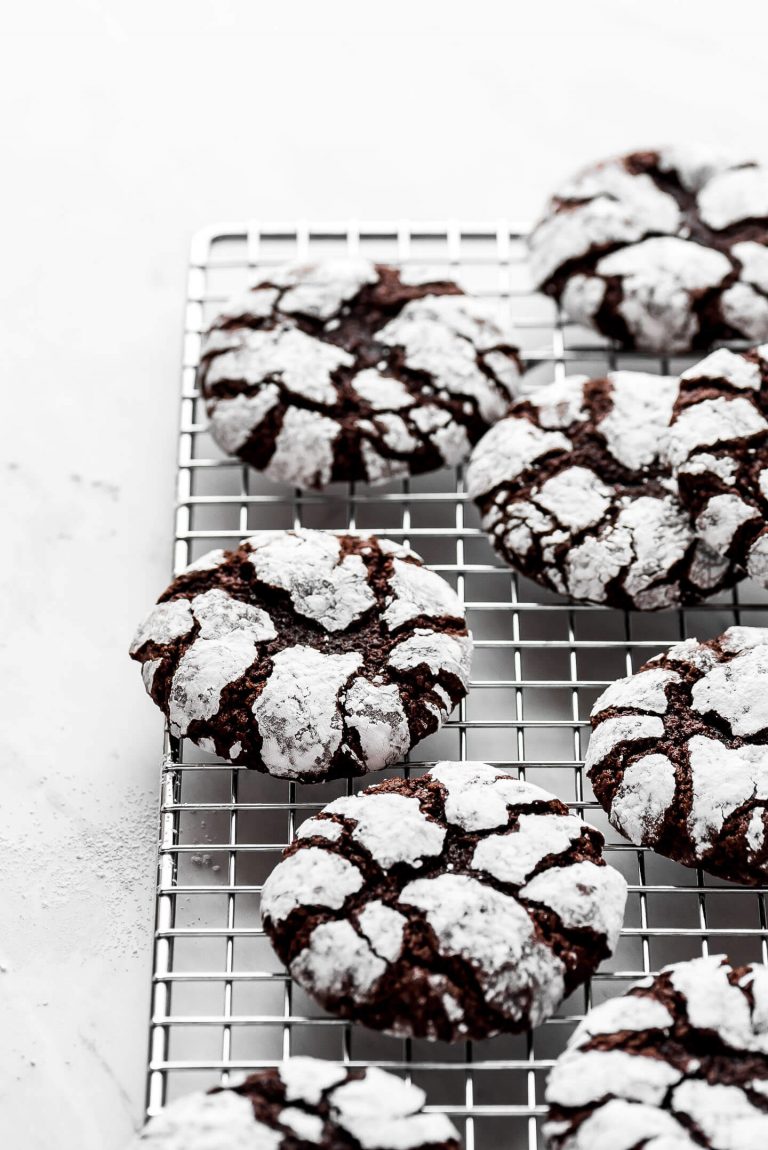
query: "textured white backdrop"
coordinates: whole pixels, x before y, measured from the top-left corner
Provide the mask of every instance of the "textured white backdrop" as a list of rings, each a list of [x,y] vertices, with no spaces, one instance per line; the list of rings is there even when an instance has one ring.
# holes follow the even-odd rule
[[[617,149],[686,140],[741,147],[766,159],[768,10],[762,0],[599,0],[502,3],[497,0],[390,0],[386,3],[232,0],[28,0],[0,18],[1,311],[4,402],[0,419],[3,593],[0,597],[0,1116],[5,1150],[121,1150],[139,1118],[143,1097],[157,779],[161,724],[124,652],[136,620],[167,581],[172,507],[177,383],[186,252],[191,231],[208,220],[246,218],[527,218],[557,178],[582,162]]]

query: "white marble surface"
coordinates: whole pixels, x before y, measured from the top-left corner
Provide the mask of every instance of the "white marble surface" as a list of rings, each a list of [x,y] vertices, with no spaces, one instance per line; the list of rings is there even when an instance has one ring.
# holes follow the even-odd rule
[[[252,0],[32,0],[4,17],[0,69],[3,177],[2,312],[5,396],[0,431],[3,492],[4,593],[0,599],[3,896],[0,907],[0,1103],[4,1150],[120,1150],[141,1116],[148,1002],[156,796],[161,724],[124,652],[135,622],[165,582],[169,571],[178,365],[187,244],[192,231],[204,221],[228,218],[528,217],[552,183],[576,164],[617,148],[690,138],[765,152],[767,10],[758,0],[733,4],[550,0],[549,4],[388,0],[388,4],[284,2],[271,9]],[[745,40],[723,37],[726,18]]]

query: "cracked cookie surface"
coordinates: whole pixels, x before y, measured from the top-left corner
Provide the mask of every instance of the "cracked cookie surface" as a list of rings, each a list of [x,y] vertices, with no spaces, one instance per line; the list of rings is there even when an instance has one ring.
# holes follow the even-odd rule
[[[586,168],[556,191],[530,238],[531,267],[536,286],[559,301],[570,318],[619,341],[625,347],[661,352],[681,351],[708,346],[717,340],[746,339],[754,342],[768,338],[768,170],[750,161],[735,161],[690,147],[669,147],[612,158]]]
[[[549,793],[487,764],[442,762],[420,778],[388,780],[357,795],[337,799],[304,824],[263,887],[262,916],[266,932],[295,980],[330,1012],[392,1034],[454,1041],[525,1029],[540,1022],[615,949],[627,896],[625,879],[602,859],[603,837]]]
[[[675,480],[661,450],[679,388],[676,378],[619,370],[600,380],[576,375],[536,389],[515,404],[509,416],[492,428],[475,448],[467,472],[467,487],[482,512],[483,526],[499,554],[527,577],[572,599],[628,609],[653,610],[696,601],[738,580],[735,566],[696,539],[689,515],[680,502]]]
[[[333,481],[365,481],[376,483],[461,463],[485,430],[505,414],[517,390],[520,362],[499,305],[467,295],[452,281],[423,281],[404,271],[360,259],[285,265],[271,270],[261,283],[229,304],[204,336],[198,379],[210,420],[210,433],[224,451],[237,455],[274,481],[320,489]]]
[[[239,1084],[182,1097],[151,1118],[131,1146],[131,1150],[304,1150],[315,1147],[319,1150],[459,1150],[459,1134],[445,1115],[421,1110],[427,1097],[420,1088],[380,1069],[354,1070],[311,1057],[294,1057],[274,1068],[250,1076]]]
[[[593,731],[585,759],[595,795],[616,828],[630,840],[693,868],[699,866],[717,876],[746,885],[764,885],[768,876],[768,628],[732,627],[716,639],[702,643],[688,639],[646,663],[637,673],[612,684],[599,698],[592,712]]]
[[[666,454],[676,474],[681,500],[691,513],[697,534],[712,548],[746,570],[750,576],[768,587],[768,393],[768,345],[763,345],[742,353],[720,348],[683,374],[669,430]]]
[[[166,715],[172,736],[187,737],[207,751],[277,776],[312,781],[376,770],[400,759],[417,742],[437,729],[467,692],[472,645],[461,603],[450,585],[423,566],[417,554],[388,540],[301,530],[263,533],[242,541],[235,551],[213,551],[179,574],[138,629],[131,647],[131,656],[141,662],[146,690]]]
[[[768,1144],[768,967],[763,965],[733,966],[723,956],[712,956],[675,964],[633,986],[625,995],[604,1002],[588,1012],[549,1076],[545,1093],[550,1112],[544,1130],[549,1150],[697,1150],[755,1150]]]

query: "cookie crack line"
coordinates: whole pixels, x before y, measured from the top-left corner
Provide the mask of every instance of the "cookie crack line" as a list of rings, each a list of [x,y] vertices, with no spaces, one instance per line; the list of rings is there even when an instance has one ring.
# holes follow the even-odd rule
[[[417,741],[439,728],[468,689],[472,639],[464,623],[464,609],[454,590],[408,549],[386,540],[305,530],[265,533],[244,540],[236,550],[212,552],[180,574],[138,629],[130,654],[141,663],[146,690],[166,714],[172,737],[186,737],[220,757],[283,777],[308,781],[364,773],[400,760]]]

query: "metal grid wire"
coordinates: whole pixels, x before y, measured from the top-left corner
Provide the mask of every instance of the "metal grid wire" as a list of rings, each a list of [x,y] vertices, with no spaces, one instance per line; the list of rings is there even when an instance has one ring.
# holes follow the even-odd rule
[[[177,571],[212,547],[225,546],[259,529],[309,527],[377,533],[410,543],[463,597],[475,641],[471,693],[442,730],[418,746],[402,771],[422,769],[439,759],[477,759],[505,765],[555,793],[605,832],[609,860],[630,882],[625,928],[615,955],[535,1033],[454,1045],[395,1039],[329,1017],[290,981],[259,927],[260,887],[301,822],[325,803],[352,789],[344,781],[303,786],[212,761],[188,742],[165,741],[148,1086],[149,1113],[181,1094],[269,1065],[291,1054],[310,1054],[361,1066],[375,1064],[407,1076],[426,1090],[430,1107],[448,1112],[463,1133],[467,1150],[540,1150],[545,1076],[584,1010],[667,963],[705,953],[727,952],[736,961],[768,960],[766,891],[741,890],[632,846],[614,833],[594,799],[582,768],[590,706],[605,685],[683,636],[712,637],[733,623],[766,623],[767,594],[749,583],[693,609],[643,615],[570,604],[513,574],[494,556],[465,493],[462,468],[377,487],[336,485],[322,495],[276,486],[219,452],[205,430],[205,414],[194,385],[201,333],[226,297],[263,278],[268,265],[288,259],[360,253],[382,261],[421,267],[433,278],[454,277],[470,291],[504,301],[526,356],[532,385],[575,372],[597,374],[619,367],[665,372],[681,370],[688,363],[618,353],[592,334],[563,323],[552,303],[532,292],[525,260],[525,229],[508,224],[348,223],[218,224],[193,240],[185,326],[174,560]],[[381,779],[381,774],[353,783],[357,788]]]

